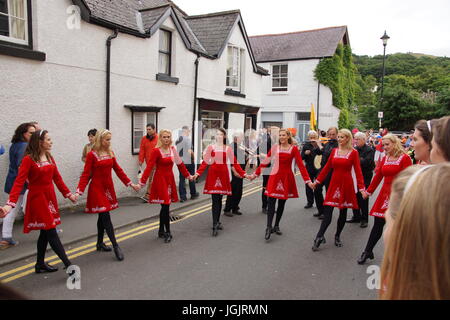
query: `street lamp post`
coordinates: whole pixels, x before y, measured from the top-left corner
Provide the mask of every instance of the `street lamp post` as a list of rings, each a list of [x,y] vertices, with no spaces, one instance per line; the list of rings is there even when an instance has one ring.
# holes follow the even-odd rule
[[[384,84],[385,66],[385,59],[386,47],[387,43],[390,38],[385,31],[383,36],[380,38],[382,41],[384,49],[383,54],[383,59],[382,76],[381,87],[380,104],[381,109],[382,107],[383,100]],[[380,117],[379,122],[379,126],[381,129],[381,121],[382,119]]]

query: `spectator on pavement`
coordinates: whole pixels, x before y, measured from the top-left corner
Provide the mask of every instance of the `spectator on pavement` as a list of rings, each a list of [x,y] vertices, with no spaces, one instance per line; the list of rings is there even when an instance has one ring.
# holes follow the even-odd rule
[[[146,125],[147,135],[142,138],[140,146],[139,159],[140,173],[143,172],[142,166],[145,161],[147,166],[150,160],[152,151],[156,146],[158,142],[158,136],[156,132],[156,127],[152,122]],[[152,182],[155,169],[150,174],[148,181],[148,186],[146,194],[143,198],[144,202],[148,202]]]
[[[94,145],[94,139],[97,132],[97,129],[92,129],[88,131],[88,137],[89,143],[85,145],[84,149],[83,147],[82,157],[82,161],[85,162],[87,154],[92,150],[92,146]]]

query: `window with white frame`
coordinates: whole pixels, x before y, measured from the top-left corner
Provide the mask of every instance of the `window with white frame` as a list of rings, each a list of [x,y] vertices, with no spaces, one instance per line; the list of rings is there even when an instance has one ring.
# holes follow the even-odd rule
[[[146,128],[147,124],[152,123],[157,125],[157,112],[133,112],[133,139],[132,137],[133,145],[132,147],[134,155],[139,153],[141,140],[146,134]]]
[[[171,75],[171,69],[172,41],[172,34],[171,32],[166,30],[160,29],[159,48],[159,64],[158,71],[160,74]]]
[[[240,48],[235,46],[228,46],[228,56],[227,67],[226,84],[227,88],[235,90],[240,92],[241,86],[241,56],[242,56]]]
[[[284,91],[288,91],[288,65],[286,64],[281,64],[279,65],[273,65],[272,68],[272,90],[273,92]]]
[[[28,45],[28,0],[0,0],[0,40],[23,45]]]

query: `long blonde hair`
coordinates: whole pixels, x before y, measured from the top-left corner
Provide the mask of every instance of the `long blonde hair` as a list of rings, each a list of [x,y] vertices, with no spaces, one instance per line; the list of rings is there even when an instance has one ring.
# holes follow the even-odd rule
[[[108,134],[112,135],[112,134],[109,130],[105,129],[101,129],[99,130],[98,130],[94,138],[93,147],[92,145],[92,150],[98,153],[103,149],[102,145],[102,141]],[[111,148],[111,146],[106,150],[105,150],[108,154],[109,156],[114,157],[114,153]]]
[[[337,132],[341,134],[348,138],[347,144],[344,146],[348,149],[353,149],[353,137],[351,132],[347,129],[342,129]]]
[[[405,193],[404,186],[417,168],[407,168],[397,177],[393,185],[390,202],[400,202],[396,210],[390,204],[388,212],[396,219],[390,236],[387,241],[381,273],[381,283],[383,288],[380,292],[380,298],[392,300],[441,299],[450,299],[450,216],[448,211],[450,207],[450,190],[448,182],[450,178],[450,163],[443,163],[429,168],[421,172],[410,188]]]
[[[159,148],[163,147],[162,146],[162,138],[163,134],[167,133],[170,134],[171,139],[170,143],[169,148],[172,146],[173,142],[172,137],[172,133],[171,131],[166,129],[161,129],[159,133],[158,140],[156,147]]]
[[[386,139],[392,142],[394,147],[393,152],[394,152],[393,156],[396,158],[400,157],[402,154],[406,154],[406,152],[403,147],[401,141],[398,137],[393,134],[388,134],[383,137],[382,136],[382,140],[386,140]]]

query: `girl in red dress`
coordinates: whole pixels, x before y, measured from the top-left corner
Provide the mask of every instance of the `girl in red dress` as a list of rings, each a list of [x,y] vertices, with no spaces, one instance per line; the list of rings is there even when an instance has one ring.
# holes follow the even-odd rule
[[[177,188],[172,168],[174,163],[177,164],[179,170],[185,178],[192,180],[193,177],[190,175],[176,150],[172,145],[172,133],[168,130],[160,130],[157,147],[152,150],[149,161],[140,181],[140,186],[145,186],[148,179],[153,169],[156,168],[153,179],[150,195],[148,202],[161,205],[160,216],[160,223],[158,235],[160,238],[165,237],[165,243],[170,242],[173,237],[170,230],[170,216],[169,218],[170,204],[173,202],[178,202]]]
[[[220,222],[220,217],[223,195],[232,195],[231,180],[231,172],[229,165],[231,164],[240,177],[247,177],[245,172],[238,163],[231,148],[226,143],[226,132],[224,128],[219,128],[215,136],[215,143],[208,146],[204,153],[203,159],[202,163],[193,178],[196,179],[200,176],[209,165],[209,168],[203,193],[212,195],[213,232],[212,235],[217,237],[218,230],[222,230],[222,226]]]
[[[65,198],[69,198],[72,202],[76,203],[76,196],[72,194],[63,181],[59,173],[55,162],[50,152],[52,145],[52,141],[47,130],[40,130],[33,133],[31,137],[21,164],[18,175],[11,190],[7,205],[1,208],[0,216],[7,214],[16,204],[25,183],[28,182],[28,188],[29,192],[26,204],[26,210],[24,218],[24,233],[28,233],[33,230],[40,230],[40,233],[37,244],[37,261],[35,267],[35,273],[50,272],[56,272],[58,269],[44,262],[45,254],[48,243],[64,264],[67,269],[71,264],[66,254],[57,233],[56,228],[61,222],[56,195],[54,189],[54,183]],[[74,274],[73,270],[70,275]]]
[[[358,151],[353,148],[351,131],[344,129],[338,131],[338,148],[333,149],[329,158],[325,166],[319,175],[316,180],[315,185],[322,183],[330,171],[333,170],[329,187],[328,188],[324,202],[324,216],[320,228],[313,245],[312,250],[317,251],[321,243],[326,243],[324,235],[332,219],[332,214],[335,207],[339,208],[340,212],[335,237],[335,245],[342,248],[342,243],[340,239],[340,235],[345,225],[347,217],[347,208],[359,209],[355,191],[355,187],[352,176],[352,170],[354,169],[358,189],[362,192],[365,188]]]
[[[371,210],[370,215],[374,217],[374,224],[372,229],[365,249],[361,256],[358,260],[358,264],[363,264],[369,258],[374,260],[373,249],[382,235],[385,222],[385,213],[388,207],[392,183],[397,175],[406,168],[412,165],[412,161],[402,146],[400,139],[396,136],[392,134],[387,134],[382,139],[383,146],[386,153],[386,156],[380,161],[380,165],[370,185],[365,193],[363,193],[363,198],[367,199],[377,188],[384,178],[384,182],[379,194]]]
[[[111,252],[111,248],[105,245],[103,241],[104,232],[105,230],[113,246],[116,257],[121,262],[124,258],[123,253],[118,245],[115,237],[114,228],[111,221],[110,212],[118,207],[118,203],[115,192],[112,176],[112,170],[114,170],[118,177],[126,186],[130,186],[137,191],[140,187],[133,184],[119,165],[115,155],[111,148],[111,132],[105,129],[97,131],[92,149],[87,155],[83,173],[81,175],[77,190],[77,198],[84,193],[86,187],[90,182],[85,212],[90,213],[98,214],[97,228],[98,232],[97,246],[97,251]]]
[[[254,179],[261,174],[261,171],[269,165],[273,161],[274,163],[270,174],[265,193],[268,198],[268,207],[267,226],[264,239],[269,240],[272,233],[281,234],[279,224],[284,210],[285,204],[288,198],[298,198],[298,193],[292,164],[294,159],[306,184],[312,189],[313,186],[297,146],[293,145],[292,133],[286,129],[279,129],[279,144],[272,147],[268,154],[266,159],[262,162],[255,172],[250,178]],[[273,218],[275,213],[275,206],[278,198],[278,204],[276,216],[275,226],[272,227]]]

